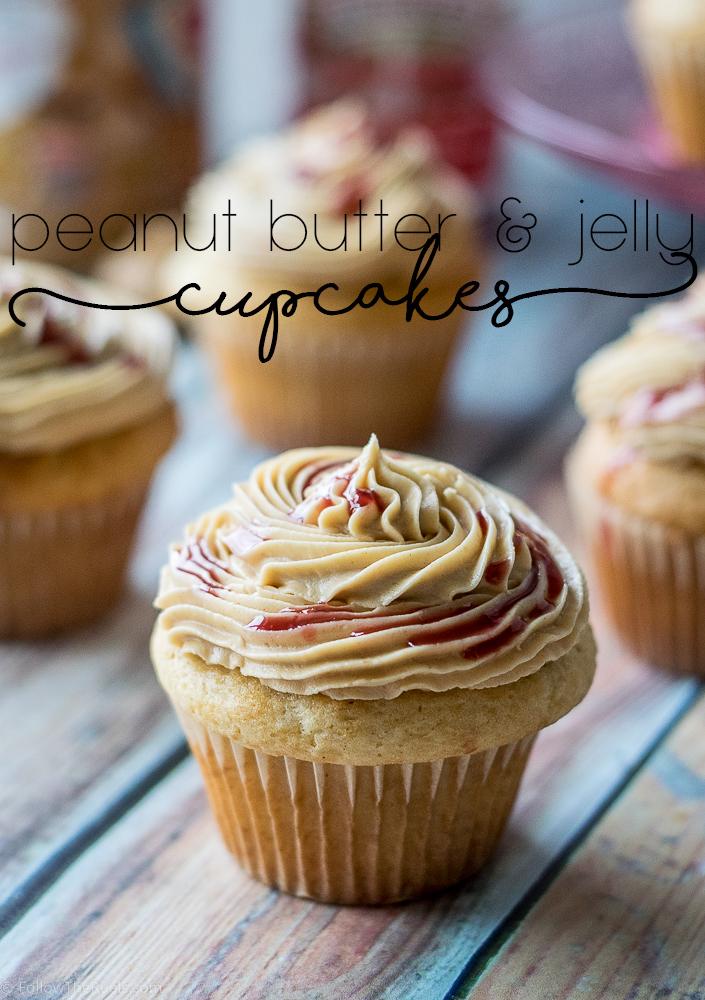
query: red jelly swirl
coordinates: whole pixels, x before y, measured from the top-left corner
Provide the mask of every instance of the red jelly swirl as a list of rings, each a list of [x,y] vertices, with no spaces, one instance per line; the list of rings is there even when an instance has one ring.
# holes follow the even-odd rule
[[[636,392],[620,417],[620,425],[625,428],[638,427],[646,424],[671,422],[679,420],[694,410],[705,406],[705,368],[695,377],[687,381],[657,389],[643,388]]]
[[[314,493],[303,500],[289,514],[292,519],[303,523],[310,512],[316,511],[316,516],[324,509],[333,505],[336,499],[344,498],[351,514],[370,505],[375,505],[380,513],[384,511],[385,507],[382,497],[376,491],[354,487],[352,481],[357,473],[356,469],[346,474],[338,476],[325,480],[326,491],[318,495]],[[304,490],[311,484],[312,480],[318,477],[325,467],[322,467],[312,474],[304,485]],[[344,484],[344,488],[333,494],[338,484]]]
[[[49,346],[61,348],[65,355],[66,363],[70,365],[84,365],[92,362],[93,358],[87,347],[73,334],[49,316],[45,316],[43,322],[38,342],[39,346]]]
[[[331,471],[336,468],[340,468],[341,464],[340,460],[335,460],[324,462],[317,464],[310,468],[309,474],[303,484],[300,491],[303,497],[307,489],[313,485],[315,481],[319,480],[325,472]]]
[[[171,565],[177,571],[195,577],[198,582],[193,585],[195,589],[204,591],[211,594],[227,589],[217,574],[218,569],[229,575],[230,570],[228,565],[215,557],[207,547],[204,538],[188,538],[180,549],[173,551],[171,557]]]
[[[353,636],[365,635],[403,625],[420,625],[434,623],[445,617],[451,617],[468,611],[471,606],[465,603],[462,607],[446,609],[440,612],[433,609],[411,608],[400,611],[383,607],[367,611],[346,610],[344,607],[331,605],[322,602],[318,604],[288,608],[279,613],[268,615],[259,615],[247,624],[246,628],[256,631],[287,631],[314,624],[327,624],[345,621],[352,621],[362,623],[358,629],[350,633]]]
[[[256,616],[246,627],[252,631],[275,632],[306,628],[305,638],[315,638],[307,626],[354,621],[356,626],[350,637],[362,636],[395,628],[415,626],[420,628],[420,634],[407,641],[411,647],[437,644],[467,639],[487,638],[469,645],[462,653],[465,659],[476,660],[497,651],[508,644],[533,621],[556,608],[564,586],[563,575],[545,540],[529,526],[515,518],[514,547],[517,552],[526,543],[531,557],[531,568],[519,586],[487,602],[488,608],[466,621],[457,621],[463,616],[478,610],[478,604],[465,601],[455,606],[439,608],[411,608],[401,612],[382,607],[368,612],[359,612],[323,603],[299,608],[288,608],[277,614]],[[542,568],[546,583],[546,595],[521,617],[506,621],[509,612],[520,602],[535,592],[540,580]],[[489,565],[490,577],[508,574],[510,559]]]

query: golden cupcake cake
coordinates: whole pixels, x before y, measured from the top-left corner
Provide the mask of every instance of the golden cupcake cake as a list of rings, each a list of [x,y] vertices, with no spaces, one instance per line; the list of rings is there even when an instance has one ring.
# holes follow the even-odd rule
[[[630,14],[632,37],[660,119],[673,138],[677,152],[684,162],[705,161],[705,6],[701,0],[632,0]]]
[[[376,136],[363,106],[343,102],[321,109],[283,133],[251,141],[192,190],[186,213],[202,246],[212,237],[214,217],[218,229],[216,251],[174,252],[164,274],[165,295],[190,282],[198,282],[206,292],[187,295],[183,304],[209,305],[225,290],[227,308],[251,291],[250,310],[278,291],[314,292],[324,284],[335,284],[319,300],[329,311],[352,304],[366,284],[381,283],[388,298],[399,299],[406,293],[421,247],[440,226],[441,246],[422,285],[430,288],[422,307],[432,315],[449,309],[460,286],[479,277],[473,194],[466,180],[439,160],[428,133],[407,131],[386,144]],[[428,321],[416,314],[407,323],[405,306],[391,306],[381,301],[337,316],[320,313],[310,298],[299,301],[294,314],[280,316],[277,344],[271,359],[262,364],[259,348],[265,313],[250,317],[205,315],[195,321],[214,357],[234,412],[252,437],[278,448],[330,442],[362,446],[374,429],[391,445],[401,446],[422,434],[431,422],[445,368],[460,327],[470,314],[459,308],[442,320]],[[272,333],[270,325],[264,356],[269,354]],[[375,293],[371,288],[364,301],[374,303]]]
[[[122,313],[92,310],[33,292],[17,301],[17,313],[27,324],[22,328],[11,319],[7,304],[17,290],[40,286],[83,301],[111,302],[112,291],[53,268],[0,262],[0,638],[27,638],[40,636],[92,620],[109,608],[118,597],[135,528],[156,465],[175,435],[175,413],[166,388],[173,352],[172,324],[157,313]]]
[[[226,844],[242,867],[258,879],[295,894],[333,903],[379,904],[415,897],[444,888],[472,874],[490,859],[508,818],[536,732],[564,715],[585,696],[594,672],[595,652],[583,575],[560,540],[521,502],[450,465],[411,455],[382,452],[374,435],[363,450],[343,447],[292,450],[259,465],[247,482],[235,485],[233,499],[189,526],[162,573],[152,651],[155,668],[177,711],[204,775],[209,797]]]
[[[681,301],[657,306],[638,317],[627,335],[598,352],[579,372],[576,387],[577,402],[588,422],[568,463],[568,478],[576,514],[587,540],[606,602],[617,628],[632,650],[649,662],[676,673],[705,675],[705,308],[700,287]]]

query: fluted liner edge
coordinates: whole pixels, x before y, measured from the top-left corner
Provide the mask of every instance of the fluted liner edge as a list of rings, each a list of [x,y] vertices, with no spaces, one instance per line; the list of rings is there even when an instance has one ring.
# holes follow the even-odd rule
[[[203,772],[208,794],[225,843],[240,865],[256,879],[290,893],[328,903],[349,904],[385,904],[420,896],[445,888],[473,874],[490,859],[506,824],[535,735],[485,752],[423,763],[359,766],[313,762],[263,753],[205,728],[191,715],[177,709],[189,742]]]

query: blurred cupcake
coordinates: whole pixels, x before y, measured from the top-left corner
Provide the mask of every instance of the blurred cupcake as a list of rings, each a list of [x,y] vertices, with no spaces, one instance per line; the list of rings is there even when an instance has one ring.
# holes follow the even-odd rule
[[[675,673],[705,675],[705,306],[699,289],[687,298],[651,309],[637,319],[628,335],[598,352],[579,372],[576,387],[577,402],[588,422],[568,462],[568,477],[577,517],[585,533],[609,610],[620,633],[633,651],[650,662]]]
[[[118,597],[132,537],[154,469],[175,435],[175,415],[165,387],[173,352],[172,326],[155,312],[136,314],[95,311],[33,293],[18,300],[17,313],[27,322],[23,329],[13,322],[8,311],[9,298],[21,288],[40,286],[83,300],[111,302],[112,290],[85,282],[57,269],[5,262],[0,264],[0,637],[35,637],[89,621],[108,609]]]
[[[212,236],[215,219],[220,230],[216,251],[174,253],[165,271],[167,294],[194,280],[207,291],[203,297],[191,292],[184,302],[211,304],[223,290],[230,305],[252,291],[251,308],[281,289],[312,292],[330,281],[339,287],[323,294],[320,304],[335,309],[352,303],[366,283],[381,282],[388,297],[399,298],[406,292],[420,248],[441,225],[441,246],[424,284],[431,290],[422,302],[427,312],[439,313],[451,306],[459,286],[478,277],[472,194],[466,180],[438,160],[430,137],[423,131],[406,132],[388,145],[378,142],[362,106],[343,101],[318,111],[284,133],[248,142],[232,160],[201,180],[192,192],[187,211],[188,225],[203,225],[195,245],[205,245]],[[459,308],[445,320],[406,319],[405,307],[379,303],[335,317],[321,314],[310,299],[300,301],[294,315],[281,318],[277,345],[271,360],[262,363],[257,352],[265,313],[251,317],[206,315],[197,320],[227,388],[231,405],[250,436],[276,447],[337,441],[361,446],[374,428],[396,447],[415,439],[429,427],[448,357],[466,314]],[[234,212],[228,237],[223,216]]]
[[[664,126],[672,135],[678,152],[684,161],[702,161],[705,157],[705,6],[701,0],[631,0],[631,27],[636,50],[655,102],[656,109]]]
[[[255,468],[248,482],[235,486],[234,499],[191,525],[163,571],[152,650],[156,671],[175,706],[201,768],[225,842],[243,868],[262,881],[295,894],[333,903],[381,904],[431,893],[471,875],[491,857],[507,820],[535,734],[568,712],[586,693],[594,673],[595,655],[583,575],[561,542],[520,502],[451,466],[411,455],[381,453],[374,436],[363,451],[347,448],[302,449],[286,453]]]

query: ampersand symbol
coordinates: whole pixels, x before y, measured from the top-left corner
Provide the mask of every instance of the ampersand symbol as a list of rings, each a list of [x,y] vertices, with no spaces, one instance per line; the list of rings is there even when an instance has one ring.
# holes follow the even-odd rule
[[[522,251],[528,246],[531,240],[530,230],[536,226],[537,220],[533,213],[525,213],[521,218],[523,224],[515,220],[505,212],[505,205],[509,202],[521,203],[520,199],[513,197],[509,197],[504,199],[500,207],[504,220],[499,226],[496,234],[499,245],[505,250],[513,253]]]

